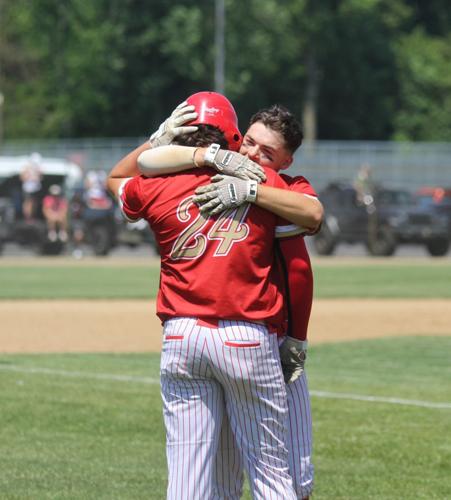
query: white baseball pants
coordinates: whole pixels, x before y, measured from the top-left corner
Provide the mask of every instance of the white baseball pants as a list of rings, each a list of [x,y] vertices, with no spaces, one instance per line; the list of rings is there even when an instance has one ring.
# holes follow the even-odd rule
[[[298,500],[306,499],[312,493],[314,482],[314,469],[311,461],[312,447],[312,424],[310,402],[307,377],[305,371],[298,380],[286,386],[288,399],[288,424],[287,443],[290,475],[293,479]],[[240,454],[237,448],[226,415],[223,421],[220,439],[220,444],[215,464],[214,480],[216,496],[214,500],[239,500],[242,495],[244,478],[243,477],[243,467]]]
[[[287,397],[279,360],[277,336],[269,333],[267,327],[255,323],[235,321],[219,321],[217,326],[191,318],[175,318],[165,322],[161,367],[161,383],[164,417],[167,437],[168,483],[167,500],[211,500],[218,497],[214,487],[214,469],[224,415],[228,417],[232,433],[237,444],[244,467],[248,475],[253,498],[257,500],[297,500],[288,468],[288,453],[285,445],[288,413]]]

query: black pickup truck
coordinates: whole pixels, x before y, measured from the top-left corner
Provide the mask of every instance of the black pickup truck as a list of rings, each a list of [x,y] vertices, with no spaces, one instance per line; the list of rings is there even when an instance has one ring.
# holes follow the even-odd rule
[[[325,218],[321,230],[314,238],[314,246],[317,253],[321,255],[331,255],[339,243],[364,243],[371,255],[380,256],[389,256],[394,254],[398,245],[407,243],[424,244],[430,255],[435,256],[442,256],[448,252],[450,244],[450,236],[446,217],[429,208],[416,203],[414,198],[409,191],[397,189],[377,188],[371,196],[365,196],[361,202],[353,186],[345,183],[332,183],[318,195],[325,208]]]

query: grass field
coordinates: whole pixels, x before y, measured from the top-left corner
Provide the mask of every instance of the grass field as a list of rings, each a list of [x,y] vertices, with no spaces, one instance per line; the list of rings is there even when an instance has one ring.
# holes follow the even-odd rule
[[[165,498],[166,470],[163,427],[158,379],[159,354],[0,355],[0,500],[76,499],[159,500]],[[309,351],[308,371],[311,391],[314,428],[315,500],[343,499],[376,500],[451,499],[451,337],[411,337],[315,345]],[[158,285],[158,265],[103,263],[97,266],[74,262],[70,265],[0,264],[0,299],[147,298],[155,296]],[[443,260],[396,263],[336,263],[332,260],[315,265],[317,298],[451,298],[451,262]],[[243,498],[250,499],[248,487]]]
[[[129,265],[114,264],[98,266],[86,266],[82,262],[70,266],[64,265],[0,266],[0,299],[109,298],[154,298],[157,294],[159,282],[159,268],[157,264]],[[385,264],[347,265],[339,264],[315,265],[315,293],[318,298],[341,298],[345,297],[370,298],[451,298],[451,260],[444,260],[432,265],[425,261],[408,264]]]
[[[5,499],[164,499],[166,480],[164,438],[158,380],[158,355],[56,355],[0,356],[0,384],[2,425],[0,429],[0,498]],[[413,337],[316,346],[310,350],[309,372],[314,426],[316,481],[315,499],[451,499],[451,436],[450,366],[451,338],[419,338]],[[367,396],[380,397],[381,401],[364,401]],[[395,398],[390,404],[385,398]]]

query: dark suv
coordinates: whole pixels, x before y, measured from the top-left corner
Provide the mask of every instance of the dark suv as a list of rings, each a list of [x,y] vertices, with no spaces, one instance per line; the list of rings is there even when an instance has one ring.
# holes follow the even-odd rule
[[[451,188],[437,187],[421,187],[415,193],[415,197],[418,204],[431,210],[438,214],[443,214],[448,218],[449,230],[451,235]]]
[[[314,238],[314,247],[319,255],[331,255],[339,243],[364,243],[371,255],[380,256],[388,256],[394,254],[398,244],[407,243],[424,244],[431,256],[442,256],[448,252],[450,244],[450,236],[448,230],[447,217],[417,203],[411,193],[404,190],[381,188],[377,188],[372,196],[366,196],[360,202],[356,191],[351,185],[342,183],[332,183],[319,196],[325,208],[325,218],[321,230]]]

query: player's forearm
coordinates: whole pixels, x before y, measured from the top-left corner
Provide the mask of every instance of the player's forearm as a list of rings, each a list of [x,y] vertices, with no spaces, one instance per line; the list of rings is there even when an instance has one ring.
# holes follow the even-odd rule
[[[323,208],[318,199],[288,190],[263,185],[259,185],[255,203],[262,208],[266,209],[274,213],[298,226],[306,228],[312,231],[316,230],[322,222],[323,214]]]
[[[107,179],[107,187],[113,196],[118,197],[119,189],[124,179],[140,175],[137,162],[139,155],[144,151],[150,147],[148,142],[146,142],[135,149],[120,160],[112,169]]]
[[[137,161],[141,153],[149,149],[149,144],[146,140],[146,142],[128,154],[124,157],[114,166],[109,175],[109,178],[114,179],[121,179],[135,176],[140,174]]]
[[[138,164],[140,173],[147,177],[153,177],[163,175],[176,173],[202,165],[196,161],[194,156],[197,150],[204,150],[204,148],[199,148],[174,145],[169,145],[143,151],[138,158]],[[203,153],[199,151],[199,162],[203,161]]]

